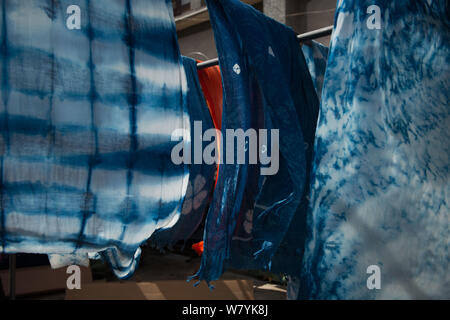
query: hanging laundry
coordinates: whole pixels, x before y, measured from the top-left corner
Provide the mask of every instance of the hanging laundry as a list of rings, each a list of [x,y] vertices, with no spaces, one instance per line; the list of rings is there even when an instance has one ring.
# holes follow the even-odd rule
[[[198,76],[204,96],[206,100],[215,127],[220,130],[222,121],[222,114],[223,94],[222,79],[219,66],[211,66],[211,67],[200,69],[198,69]]]
[[[198,256],[201,256],[203,254],[204,246],[204,242],[202,241],[197,243],[196,243],[192,245],[192,249],[196,252]]]
[[[140,246],[155,230],[174,223],[178,219],[189,176],[188,166],[174,164],[171,160],[171,150],[177,142],[171,139],[174,130],[181,128],[191,132],[185,101],[186,81],[177,43],[171,1],[164,0],[83,1],[73,5],[67,1],[1,1],[0,30],[1,38],[0,111],[0,252],[48,253],[56,264],[87,259],[87,254],[104,257],[110,264],[119,278],[129,277],[136,267],[140,254]]]
[[[202,90],[208,106],[214,125],[216,129],[221,130],[222,121],[223,103],[223,94],[222,79],[219,66],[212,66],[207,68],[198,69],[198,75]],[[219,167],[220,163],[217,163],[217,167],[215,179],[215,187],[218,180]],[[216,141],[219,145],[218,149],[220,153],[220,146],[221,140]],[[218,159],[222,156],[219,154]],[[220,137],[216,138],[219,139]]]
[[[313,40],[314,41],[309,41],[302,44],[302,51],[304,55],[317,95],[320,100],[326,66],[328,55],[328,47],[325,46],[318,42]],[[297,299],[300,282],[300,275],[298,271],[296,272],[291,272],[291,274],[286,276],[288,280],[287,287],[287,300],[293,300]],[[301,248],[301,244],[298,244],[297,250]],[[301,260],[297,263],[301,268]],[[302,249],[300,255],[304,254]]]
[[[321,87],[321,75],[323,80],[323,74],[326,67],[324,54],[326,50],[316,42],[311,42],[314,63],[311,62],[310,51],[304,56],[303,50],[298,50],[299,44],[293,42],[291,52],[300,59],[297,65],[293,63],[291,68],[294,70],[291,80],[291,91],[296,103],[297,113],[300,119],[305,140],[304,144],[306,159],[306,182],[310,181],[310,175],[312,163],[314,139],[319,109],[319,91]],[[308,198],[310,185],[306,183],[301,202],[294,215],[284,238],[274,257],[272,258],[271,269],[275,272],[283,273],[289,276],[300,276],[301,272],[301,263],[304,251],[304,247],[306,236],[306,223],[307,211],[309,202]],[[279,180],[275,181],[274,186],[282,184],[285,179],[280,175]],[[313,74],[308,71],[315,67]]]
[[[181,240],[185,241],[194,233],[201,223],[208,208],[212,195],[216,171],[216,165],[203,162],[196,164],[191,160],[189,167],[190,172],[188,185],[181,212],[181,216],[175,225],[156,231],[153,235],[151,239],[152,244],[159,248],[170,247],[177,242]],[[196,61],[187,57],[183,57],[183,62],[187,80],[187,108],[190,120],[190,125],[191,129],[190,136],[194,137],[195,122],[201,122],[201,127],[202,131],[198,133],[203,135],[205,131],[214,127],[213,122],[200,86]],[[202,151],[210,142],[206,141],[202,141]],[[195,153],[194,144],[191,144],[191,155]]]
[[[307,42],[302,45],[302,51],[308,66],[309,71],[315,87],[317,95],[320,101],[322,92],[324,77],[326,69],[329,48],[316,41],[312,40]]]
[[[338,3],[323,90],[317,134],[308,226],[309,231],[298,298],[304,299],[450,299],[448,270],[449,256],[449,198],[450,120],[450,66],[448,1],[375,1],[359,1],[343,0]]]
[[[207,4],[215,37],[224,89],[222,128],[223,135],[228,129],[256,130],[263,129],[268,130],[268,138],[265,145],[267,154],[279,158],[279,168],[270,174],[262,175],[263,165],[246,163],[240,164],[221,163],[218,181],[212,204],[207,216],[202,260],[199,272],[194,276],[208,281],[218,279],[222,273],[225,264],[240,268],[270,268],[273,257],[285,236],[291,221],[304,195],[307,161],[310,152],[306,151],[304,138],[312,144],[318,108],[318,102],[314,87],[294,32],[290,29],[261,14],[252,7],[235,0],[225,1],[208,0]],[[271,143],[275,138],[272,129],[279,130],[279,155]],[[247,156],[251,156],[251,142],[249,138],[246,152]],[[232,150],[226,148],[224,142],[224,159],[228,150],[238,152],[235,145]]]

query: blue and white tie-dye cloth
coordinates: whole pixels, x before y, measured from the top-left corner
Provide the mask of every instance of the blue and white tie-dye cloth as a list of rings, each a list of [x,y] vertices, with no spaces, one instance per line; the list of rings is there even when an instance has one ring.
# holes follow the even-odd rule
[[[322,92],[324,79],[326,68],[328,56],[329,48],[316,41],[312,40],[302,45],[302,51],[304,55],[308,68],[310,74],[316,90],[317,95],[320,101]]]
[[[302,45],[302,50],[317,94],[320,100],[322,90],[328,55],[328,47],[327,47],[316,41],[312,40]],[[300,281],[300,275],[297,268],[301,268],[301,261],[303,254],[303,250],[304,242],[302,243],[298,243],[296,250],[301,250],[300,252],[301,258],[294,263],[298,265],[295,271],[287,275],[288,280],[287,291],[287,299],[292,300],[297,299]],[[302,232],[306,235],[306,231],[296,230]],[[306,205],[309,202],[305,201]]]
[[[450,45],[448,2],[444,0],[432,1],[367,1],[341,0],[338,5],[323,90],[315,147],[315,159],[308,224],[309,236],[305,252],[299,298],[318,299],[385,299],[450,298],[449,255],[450,234],[449,202],[450,116]]]
[[[265,177],[261,172],[262,165],[247,164],[221,164],[213,201],[206,222],[204,251],[201,267],[197,275],[199,279],[214,280],[220,276],[225,265],[241,268],[272,269],[272,260],[276,257],[278,271],[287,271],[294,265],[299,269],[299,263],[286,263],[286,259],[296,262],[299,258],[295,250],[289,251],[289,257],[275,255],[281,244],[298,247],[305,233],[299,232],[290,233],[291,237],[285,237],[289,228],[296,229],[291,223],[305,194],[304,189],[305,180],[312,149],[306,150],[305,143],[313,144],[316,120],[319,107],[317,96],[295,33],[289,28],[265,16],[250,6],[236,0],[209,0],[207,4],[215,36],[225,91],[222,128],[222,133],[229,129],[279,129],[279,171]],[[275,155],[269,134],[267,145],[269,154],[274,160]],[[228,151],[225,147],[224,159]],[[306,214],[298,210],[298,215]],[[247,151],[253,147],[249,144]]]
[[[140,253],[139,246],[157,229],[174,223],[178,217],[182,200],[186,191],[189,172],[187,166],[174,165],[171,160],[171,149],[178,142],[170,140],[174,129],[184,128],[189,132],[190,126],[185,103],[186,81],[177,43],[171,2],[167,0],[122,0],[50,1],[42,0],[24,1],[2,0],[0,20],[0,90],[0,251],[8,253],[20,252],[53,254],[56,262],[78,261],[89,254],[98,252],[109,261],[117,276],[127,278],[135,269]],[[78,11],[80,28],[76,28]]]
[[[191,160],[189,166],[189,180],[185,198],[182,206],[181,215],[176,224],[157,231],[153,234],[150,240],[152,244],[158,248],[170,247],[179,241],[185,241],[194,233],[201,223],[209,206],[214,186],[216,171],[216,164],[198,163],[194,163],[194,142],[185,146],[191,148]],[[187,83],[187,108],[190,120],[191,132],[187,135],[197,140],[195,144],[197,148],[201,145],[203,150],[210,142],[206,141],[199,141],[197,136],[193,136],[200,134],[204,135],[206,130],[213,129],[214,125],[200,85],[197,70],[197,62],[193,59],[187,57],[183,57],[183,63],[186,75]]]

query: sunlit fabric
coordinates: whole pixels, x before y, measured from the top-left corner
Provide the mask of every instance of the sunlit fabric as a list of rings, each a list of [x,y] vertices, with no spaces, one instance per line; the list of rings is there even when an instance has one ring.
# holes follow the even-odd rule
[[[309,234],[304,258],[302,280],[299,285],[299,299],[403,299],[450,298],[448,270],[449,256],[449,197],[450,121],[449,112],[450,90],[449,9],[447,1],[375,1],[378,8],[367,9],[375,2],[344,0],[338,4],[325,77],[315,147],[315,157],[308,225]]]
[[[312,144],[318,107],[318,102],[314,87],[294,31],[266,17],[250,6],[235,0],[229,1],[211,0],[207,2],[217,47],[223,80],[224,94],[222,125],[223,134],[228,129],[279,129],[280,169],[273,175],[261,175],[261,168],[267,166],[246,163],[242,164],[221,163],[213,201],[206,220],[204,247],[200,271],[195,275],[201,280],[216,280],[222,273],[225,265],[241,268],[258,268],[271,269],[272,259],[283,240],[304,194],[307,154],[304,137]],[[267,151],[272,157],[276,157],[270,143],[272,135],[268,131]],[[246,145],[246,156],[250,156],[251,144]],[[225,148],[224,159],[229,149]],[[234,144],[234,154],[238,148]],[[305,237],[300,232],[299,237]]]
[[[178,142],[170,139],[174,130],[180,128],[191,129],[185,103],[186,81],[177,43],[171,2],[167,0],[96,0],[76,1],[81,23],[78,30],[72,1],[24,1],[2,0],[0,20],[0,90],[0,251],[8,253],[20,252],[53,254],[55,263],[77,261],[98,251],[109,262],[118,277],[127,277],[134,271],[140,254],[139,246],[157,229],[177,221],[189,176],[188,166],[172,164],[171,148]]]
[[[189,166],[189,180],[185,198],[182,206],[181,215],[176,224],[156,231],[151,238],[151,243],[158,248],[170,247],[180,241],[185,241],[194,233],[201,223],[209,206],[213,190],[216,172],[216,164],[208,164],[203,161],[197,164],[192,162]],[[189,136],[194,137],[194,122],[201,122],[201,130],[200,134],[204,134],[206,130],[214,128],[213,121],[201,89],[197,72],[197,64],[195,60],[187,57],[183,57],[183,63],[186,74],[188,90],[187,93],[187,108],[190,120],[191,131]],[[201,140],[202,150],[211,142]],[[194,156],[194,143],[190,143],[192,159]]]

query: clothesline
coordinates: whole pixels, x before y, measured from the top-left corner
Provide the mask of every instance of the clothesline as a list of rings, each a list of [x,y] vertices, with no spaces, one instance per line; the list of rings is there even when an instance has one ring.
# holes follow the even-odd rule
[[[324,36],[331,35],[333,28],[333,26],[329,26],[322,28],[298,35],[297,38],[300,42],[319,38]],[[202,69],[218,65],[218,58],[213,58],[215,59],[208,60],[197,64],[197,69]]]

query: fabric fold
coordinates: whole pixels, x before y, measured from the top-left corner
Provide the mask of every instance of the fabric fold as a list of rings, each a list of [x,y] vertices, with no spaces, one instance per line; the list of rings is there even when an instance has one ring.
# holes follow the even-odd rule
[[[197,71],[197,64],[195,60],[188,57],[182,57],[187,80],[187,108],[189,116],[191,129],[190,136],[194,138],[190,145],[191,153],[189,168],[189,178],[187,190],[183,202],[180,219],[173,225],[156,231],[152,236],[150,240],[151,244],[161,249],[166,247],[170,247],[179,241],[186,241],[195,232],[202,222],[208,208],[212,195],[216,174],[217,164],[206,164],[203,158],[203,154],[201,154],[200,163],[194,163],[195,153],[199,149],[201,153],[207,145],[211,143],[202,139],[197,139],[196,134],[204,135],[208,130],[214,129],[213,121],[202,91]],[[197,148],[193,145],[198,144],[201,148]]]
[[[261,145],[279,162],[275,172],[265,175],[261,169],[268,167],[259,163],[230,164],[226,162],[226,153],[230,150],[225,148],[224,163],[220,165],[219,177],[212,204],[207,216],[201,267],[195,277],[209,281],[220,278],[225,265],[242,268],[271,269],[272,260],[285,236],[304,195],[307,160],[304,137],[312,143],[318,108],[317,96],[294,31],[263,15],[250,6],[237,1],[209,0],[207,4],[214,32],[223,82],[224,94],[222,125],[223,136],[230,129],[254,130],[259,133],[267,129],[267,141]],[[250,156],[251,143],[249,137],[246,155]],[[270,144],[277,139],[279,150]],[[234,154],[239,147],[233,146]]]
[[[308,220],[308,235],[298,296],[301,299],[445,299],[450,297],[448,272],[449,252],[449,216],[448,197],[450,189],[448,160],[450,156],[450,115],[448,102],[450,97],[449,1],[376,1],[360,1],[344,0],[338,2],[323,89],[315,149],[315,155]]]
[[[68,27],[66,12],[69,6],[65,1],[34,0],[21,2],[2,1],[0,20],[0,231],[0,251],[7,253],[48,253],[55,266],[76,261],[99,252],[110,264],[119,278],[130,277],[137,265],[141,245],[155,230],[173,223],[179,216],[189,177],[188,167],[171,162],[171,151],[176,142],[171,139],[173,131],[181,128],[190,133],[189,118],[185,103],[186,80],[177,42],[172,6],[169,0],[128,0],[112,1],[106,0],[84,1],[72,6],[74,16],[79,11],[81,15],[79,26]]]

